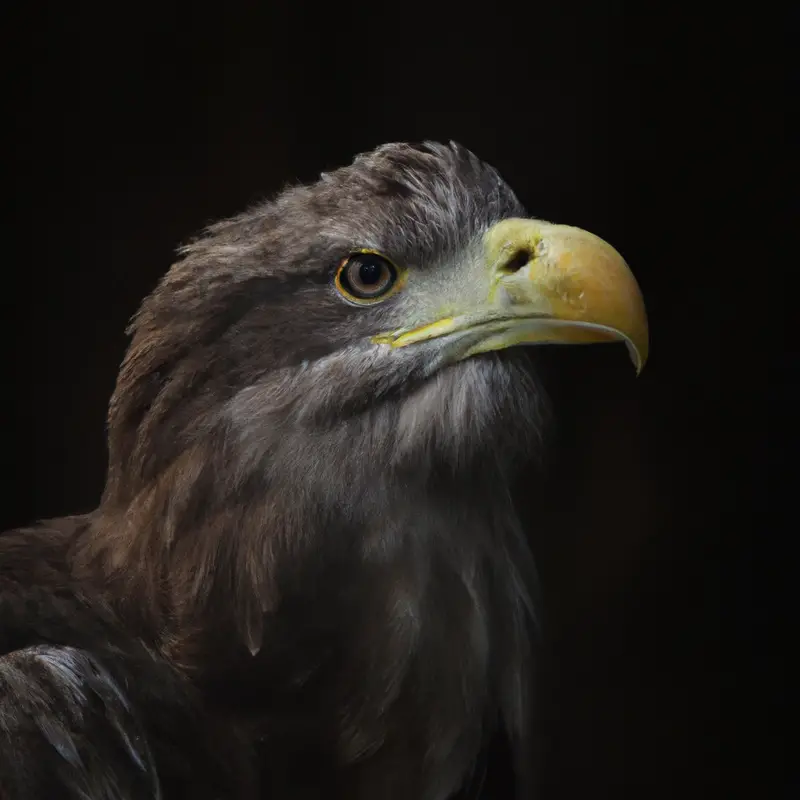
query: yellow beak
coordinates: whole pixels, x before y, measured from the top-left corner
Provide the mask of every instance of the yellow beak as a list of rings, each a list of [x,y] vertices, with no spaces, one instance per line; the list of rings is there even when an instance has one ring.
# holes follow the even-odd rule
[[[507,219],[496,224],[484,234],[482,255],[467,279],[471,286],[464,294],[464,302],[455,304],[447,316],[416,328],[397,331],[374,339],[396,348],[435,338],[457,336],[468,344],[459,357],[464,358],[480,353],[525,344],[571,344],[625,341],[638,374],[648,357],[648,324],[643,300],[635,278],[620,254],[602,239],[581,229],[528,219]]]

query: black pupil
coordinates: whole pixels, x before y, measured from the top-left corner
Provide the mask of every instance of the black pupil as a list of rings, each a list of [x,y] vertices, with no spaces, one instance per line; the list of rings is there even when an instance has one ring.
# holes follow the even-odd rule
[[[370,286],[376,284],[383,278],[383,267],[378,261],[370,260],[361,262],[358,274],[359,280],[363,285]]]

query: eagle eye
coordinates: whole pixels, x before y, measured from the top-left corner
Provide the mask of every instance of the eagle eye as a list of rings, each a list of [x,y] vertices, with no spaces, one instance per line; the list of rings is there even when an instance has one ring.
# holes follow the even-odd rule
[[[398,270],[389,260],[377,253],[365,251],[352,254],[343,261],[337,271],[335,279],[336,288],[347,300],[360,304],[377,302],[386,298],[398,284]]]

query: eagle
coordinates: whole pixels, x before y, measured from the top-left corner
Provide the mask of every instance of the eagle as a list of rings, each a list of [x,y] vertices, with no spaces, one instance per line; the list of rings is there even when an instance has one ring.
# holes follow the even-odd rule
[[[624,342],[638,371],[648,358],[648,326],[642,296],[631,270],[615,248],[584,230],[531,218],[498,172],[460,144],[389,143],[207,229],[188,245],[135,315],[108,415],[108,472],[100,503],[93,512],[41,522],[0,535],[0,796],[9,800],[281,799],[444,800],[477,789],[482,755],[498,731],[509,741],[519,775],[526,773],[530,721],[533,560],[509,490],[518,464],[540,452],[550,414],[530,345]]]

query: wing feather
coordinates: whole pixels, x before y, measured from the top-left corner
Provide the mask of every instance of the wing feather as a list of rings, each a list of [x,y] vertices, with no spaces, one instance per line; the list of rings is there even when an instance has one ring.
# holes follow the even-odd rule
[[[83,800],[160,800],[161,791],[155,765],[145,733],[122,687],[98,659],[78,648],[38,645],[11,652],[0,658],[0,784],[3,798],[33,800],[59,798]]]

